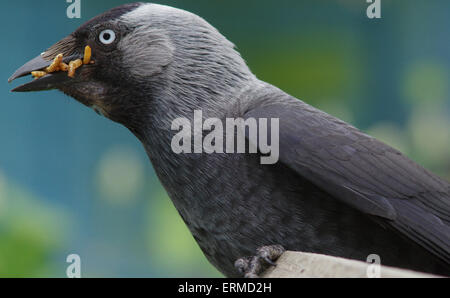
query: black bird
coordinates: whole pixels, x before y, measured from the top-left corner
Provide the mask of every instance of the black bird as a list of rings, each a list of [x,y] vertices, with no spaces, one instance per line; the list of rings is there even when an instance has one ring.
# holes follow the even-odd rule
[[[62,53],[65,62],[81,58],[87,45],[92,48],[92,60],[96,63],[80,66],[73,79],[62,71],[51,73],[17,88],[12,91],[33,91],[58,89],[109,118],[124,125],[142,142],[159,177],[177,209],[209,261],[227,276],[255,275],[263,262],[271,263],[284,249],[318,253],[363,260],[370,254],[379,254],[382,264],[446,275],[450,275],[450,184],[407,158],[402,153],[363,133],[348,124],[312,107],[269,84],[257,79],[231,43],[202,18],[188,12],[162,5],[135,3],[117,7],[91,20],[21,68],[11,77],[10,81],[49,66],[56,55]],[[174,119],[182,117],[191,119],[195,110],[201,110],[204,118],[242,118],[246,119],[279,118],[279,161],[274,164],[261,164],[260,155],[223,153],[175,154],[170,146],[176,131],[171,129]],[[253,255],[260,246],[256,257],[240,259],[236,264],[242,272],[237,271],[233,263],[239,258]]]

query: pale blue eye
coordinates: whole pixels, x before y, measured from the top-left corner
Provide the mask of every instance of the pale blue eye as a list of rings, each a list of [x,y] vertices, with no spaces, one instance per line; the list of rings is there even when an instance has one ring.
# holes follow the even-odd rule
[[[110,29],[105,29],[107,30],[103,30],[99,35],[99,38],[100,42],[106,45],[108,45],[114,42],[116,38],[116,35],[114,31]]]

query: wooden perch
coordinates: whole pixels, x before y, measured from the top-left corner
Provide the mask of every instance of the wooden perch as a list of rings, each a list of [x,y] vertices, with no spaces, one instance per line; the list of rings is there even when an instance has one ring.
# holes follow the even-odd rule
[[[324,255],[309,253],[287,251],[278,259],[276,267],[270,268],[261,276],[267,278],[364,278],[371,277],[394,278],[427,278],[438,277],[438,276],[385,266],[378,267],[380,275],[373,274],[377,270],[374,266],[378,266],[369,263]]]

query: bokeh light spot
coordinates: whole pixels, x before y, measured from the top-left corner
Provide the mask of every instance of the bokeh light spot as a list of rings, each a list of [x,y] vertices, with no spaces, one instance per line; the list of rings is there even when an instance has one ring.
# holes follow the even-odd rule
[[[441,102],[447,99],[449,94],[448,90],[449,74],[443,66],[446,64],[441,64],[434,62],[418,62],[410,66],[405,75],[404,88],[404,95],[407,100],[413,102],[426,102],[430,101]]]
[[[446,117],[445,112],[443,112],[439,105],[432,106],[430,105],[425,106],[423,105],[414,110],[411,117],[408,125],[413,145],[417,155],[426,167],[429,167],[437,170],[446,165],[450,165],[450,134],[449,130],[450,124],[450,119]]]
[[[409,151],[409,147],[405,136],[405,132],[401,130],[398,126],[392,123],[385,122],[381,122],[374,125],[368,129],[367,133],[372,136],[383,142],[400,151],[407,155],[408,155]]]
[[[222,276],[207,260],[201,251],[190,232],[170,200],[170,199],[165,193],[161,193],[161,195],[153,197],[153,203],[150,208],[156,208],[158,212],[149,208],[149,228],[152,232],[148,238],[149,248],[153,261],[157,260],[160,266],[166,268],[166,276],[171,276],[171,272],[177,271],[179,276],[181,272],[187,277],[193,277],[193,275],[200,277],[220,277]]]
[[[102,198],[113,204],[126,204],[131,202],[136,199],[143,188],[145,175],[142,162],[135,151],[127,147],[118,146],[111,149],[102,156],[97,168],[97,176],[96,178],[97,186]]]

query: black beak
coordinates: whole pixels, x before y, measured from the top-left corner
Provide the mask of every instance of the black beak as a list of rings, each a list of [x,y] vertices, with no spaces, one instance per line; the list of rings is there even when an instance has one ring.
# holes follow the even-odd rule
[[[22,85],[11,90],[13,92],[22,92],[39,91],[55,89],[59,87],[63,84],[71,80],[71,78],[64,72],[55,72],[34,80],[28,83]],[[37,71],[42,70],[49,66],[53,62],[43,58],[42,54],[37,57],[31,60],[18,69],[8,80],[9,83],[16,79],[28,75],[30,75],[32,71]],[[68,63],[73,60],[80,59],[80,57],[76,55],[65,57],[63,59],[64,63]]]

